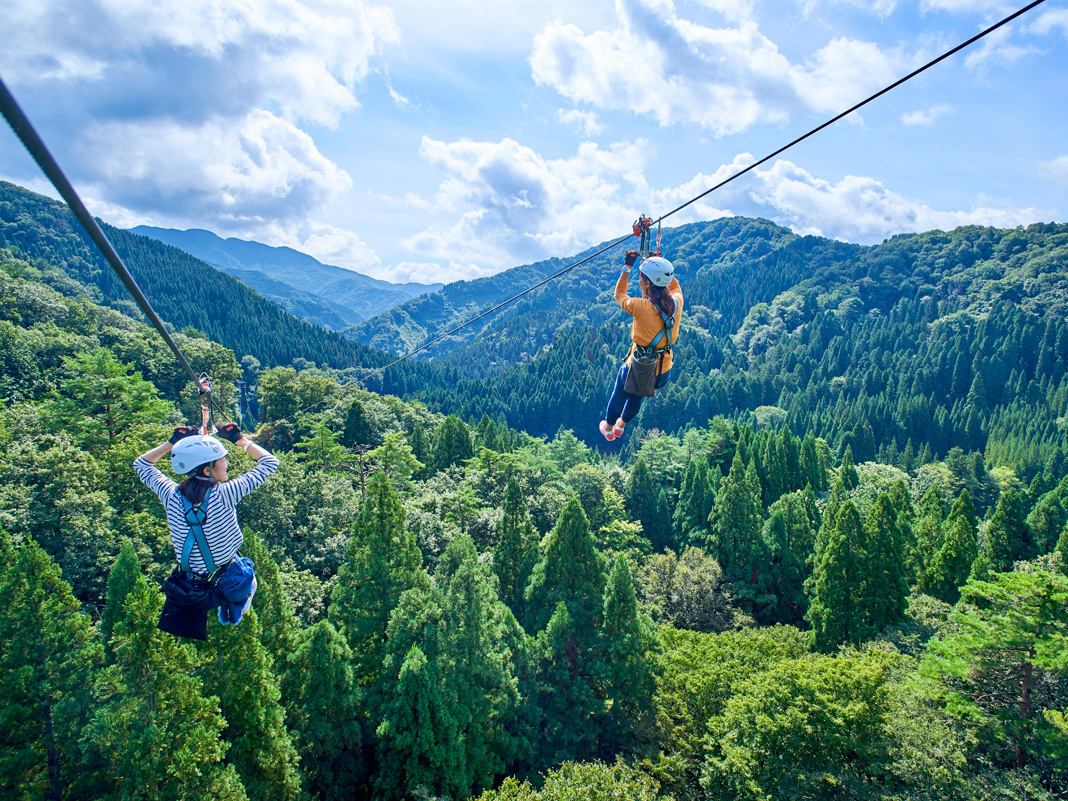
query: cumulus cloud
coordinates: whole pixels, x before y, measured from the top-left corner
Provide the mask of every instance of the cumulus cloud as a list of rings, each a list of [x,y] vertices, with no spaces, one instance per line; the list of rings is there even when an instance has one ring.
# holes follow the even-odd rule
[[[1068,186],[1068,155],[1062,155],[1052,160],[1044,162],[1039,165],[1042,174],[1053,179],[1064,183]]]
[[[915,110],[905,113],[902,117],[903,124],[910,126],[929,126],[934,124],[937,119],[953,111],[952,107],[947,104],[940,104],[929,108]]]
[[[1049,34],[1058,31],[1068,39],[1068,8],[1052,8],[1043,12],[1028,29],[1031,33],[1042,35]]]
[[[645,142],[617,143],[604,150],[591,142],[582,143],[573,157],[551,160],[509,138],[498,142],[459,141],[447,143],[423,137],[420,153],[428,163],[445,173],[434,203],[437,212],[455,216],[451,223],[433,225],[403,243],[416,252],[430,258],[449,259],[458,265],[469,264],[494,271],[517,264],[574,252],[615,233],[634,217],[633,188],[646,186],[642,171],[650,152]]]
[[[0,55],[0,69],[19,95],[50,98],[41,120],[42,132],[64,160],[67,171],[102,203],[138,216],[190,221],[231,233],[242,230],[258,237],[270,233],[269,225],[292,225],[350,190],[351,178],[320,151],[304,128],[305,121],[329,126],[359,106],[355,91],[384,43],[399,39],[390,10],[353,0],[14,0],[5,9],[5,49]]]
[[[530,62],[535,82],[551,87],[572,101],[606,109],[625,110],[655,118],[662,126],[692,122],[719,136],[742,132],[759,122],[782,123],[795,111],[838,112],[899,75],[913,60],[897,52],[885,52],[874,44],[843,38],[832,39],[805,64],[792,63],[746,14],[738,14],[721,29],[700,25],[679,16],[670,0],[617,0],[617,27],[587,33],[575,25],[557,21],[545,27],[535,38]]]

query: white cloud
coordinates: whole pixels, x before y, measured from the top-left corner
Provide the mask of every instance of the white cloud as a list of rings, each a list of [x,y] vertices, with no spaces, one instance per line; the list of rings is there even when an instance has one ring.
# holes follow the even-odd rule
[[[984,38],[977,49],[972,49],[965,58],[965,65],[971,69],[982,70],[1002,64],[1011,64],[1027,56],[1041,53],[1039,49],[1033,46],[1025,46],[1008,43],[1013,31],[1013,26],[1009,25],[999,29]]]
[[[1043,175],[1058,181],[1063,182],[1068,186],[1068,153],[1049,161],[1038,164]]]
[[[915,110],[905,113],[902,117],[903,124],[910,126],[929,126],[934,124],[937,119],[952,112],[953,108],[947,104],[940,104],[929,108]]]
[[[303,127],[305,121],[331,126],[360,105],[354,92],[385,43],[398,41],[399,34],[389,8],[368,5],[364,0],[13,0],[5,10],[5,48],[0,54],[0,71],[19,94],[51,98],[41,131],[54,151],[64,154],[64,168],[79,185],[88,185],[98,202],[136,217],[149,217],[221,229],[242,227],[253,236],[266,237],[272,225],[288,226],[347,193],[353,184],[347,173],[321,153]]]
[[[1068,39],[1068,8],[1052,8],[1043,12],[1028,29],[1029,32],[1040,35],[1049,34],[1058,30]]]
[[[989,15],[1014,9],[1015,5],[1005,0],[921,0],[920,7],[923,12],[940,11],[955,13],[971,13]]]
[[[279,231],[276,240],[270,244],[289,246],[308,254],[323,263],[348,269],[379,278],[384,277],[380,258],[358,235],[350,231],[322,224],[309,222],[298,225],[295,229],[287,231]]]
[[[574,252],[617,232],[634,218],[633,188],[646,186],[642,171],[651,153],[645,142],[617,143],[604,150],[590,142],[582,143],[573,157],[550,160],[509,138],[498,142],[461,141],[446,143],[424,137],[420,152],[430,164],[445,173],[435,203],[437,212],[453,214],[452,223],[433,225],[403,243],[417,253],[495,271],[516,264]]]
[[[792,64],[750,19],[741,19],[733,27],[711,28],[680,18],[668,0],[618,0],[616,27],[587,34],[577,26],[557,21],[547,26],[536,36],[530,60],[534,79],[575,102],[652,116],[662,125],[694,122],[718,136],[741,132],[760,122],[783,124],[794,111],[840,111],[898,75],[912,61],[899,53],[885,52],[872,43],[840,38],[830,41],[805,64]]]
[[[573,109],[569,110],[559,109],[556,117],[563,123],[577,130],[587,137],[598,135],[605,130],[605,126],[600,123],[595,112]]]

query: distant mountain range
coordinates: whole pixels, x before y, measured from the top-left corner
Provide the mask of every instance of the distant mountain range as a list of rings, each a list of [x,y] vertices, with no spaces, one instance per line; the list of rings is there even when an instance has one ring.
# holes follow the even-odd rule
[[[185,231],[137,225],[132,231],[178,248],[238,279],[293,314],[336,331],[360,323],[420,295],[440,290],[443,284],[395,283],[374,279],[354,271],[323,264],[311,256],[286,247],[273,247],[261,243],[233,238],[224,239],[207,230],[193,229]]]

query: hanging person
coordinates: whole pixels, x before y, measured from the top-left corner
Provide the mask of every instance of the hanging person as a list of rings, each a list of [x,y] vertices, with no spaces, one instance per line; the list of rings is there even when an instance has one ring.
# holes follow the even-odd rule
[[[657,254],[644,259],[639,263],[639,285],[642,297],[630,297],[627,292],[631,268],[638,258],[637,251],[628,251],[625,258],[625,266],[616,284],[615,298],[623,310],[632,316],[631,347],[627,357],[619,369],[603,420],[599,424],[599,429],[607,440],[611,441],[623,436],[626,426],[638,413],[644,397],[652,397],[655,391],[669,381],[672,364],[672,348],[677,341],[682,314],[683,296],[671,262]]]
[[[205,640],[207,610],[217,607],[220,623],[236,625],[251,606],[256,584],[252,561],[237,554],[244,539],[236,515],[236,504],[271,476],[280,466],[277,458],[244,436],[237,424],[229,423],[217,428],[217,436],[244,449],[258,463],[250,472],[230,480],[226,447],[214,436],[200,434],[195,427],[176,427],[170,440],[139,456],[132,465],[140,481],[156,493],[163,504],[174,550],[179,564],[165,582],[164,589],[167,598],[158,627],[178,636]],[[165,476],[154,464],[169,452],[174,473],[187,475],[180,484]]]

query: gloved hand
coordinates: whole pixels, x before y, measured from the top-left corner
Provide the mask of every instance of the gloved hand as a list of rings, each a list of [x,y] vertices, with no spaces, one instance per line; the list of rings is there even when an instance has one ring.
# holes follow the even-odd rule
[[[639,255],[637,251],[630,250],[626,252],[625,259],[625,263],[628,268],[633,266]]]
[[[169,440],[169,442],[173,445],[177,444],[180,440],[198,433],[198,429],[193,426],[180,426],[175,428]]]
[[[231,422],[218,427],[216,434],[219,438],[224,439],[232,443],[236,443],[243,435],[239,425]]]

